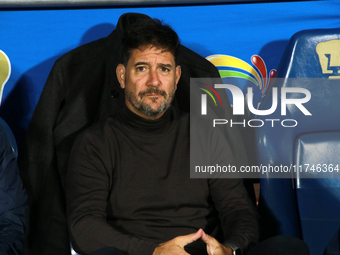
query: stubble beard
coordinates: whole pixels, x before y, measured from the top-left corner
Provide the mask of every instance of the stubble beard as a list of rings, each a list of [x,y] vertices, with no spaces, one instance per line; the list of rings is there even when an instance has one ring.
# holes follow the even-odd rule
[[[175,92],[174,88],[168,95],[164,90],[162,90],[157,87],[149,87],[149,88],[145,90],[138,93],[138,95],[135,94],[131,91],[126,91],[126,98],[137,111],[139,111],[148,116],[155,116],[159,115],[163,113],[170,107]],[[144,96],[148,94],[156,94],[163,98],[162,102],[159,104],[157,108],[154,108],[144,100]],[[157,98],[150,98],[153,103],[157,101],[159,99]]]

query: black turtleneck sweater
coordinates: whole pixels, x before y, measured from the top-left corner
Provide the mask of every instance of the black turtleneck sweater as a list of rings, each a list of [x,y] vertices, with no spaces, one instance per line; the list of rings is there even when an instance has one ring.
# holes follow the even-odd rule
[[[171,108],[158,120],[147,120],[135,115],[125,106],[118,114],[110,117],[87,130],[77,138],[70,156],[66,190],[69,227],[74,248],[84,255],[104,247],[115,247],[127,254],[136,255],[151,255],[156,246],[177,236],[193,233],[201,228],[224,243],[230,242],[241,247],[249,244],[256,233],[256,217],[241,181],[236,179],[191,179],[189,170],[190,158],[189,115],[180,113]],[[233,160],[232,154],[226,160]]]

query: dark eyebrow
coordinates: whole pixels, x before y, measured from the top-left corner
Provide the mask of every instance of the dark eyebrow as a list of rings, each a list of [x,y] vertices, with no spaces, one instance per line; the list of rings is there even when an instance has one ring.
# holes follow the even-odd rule
[[[149,65],[149,63],[147,62],[138,62],[133,66],[137,67],[135,66],[145,65]],[[170,69],[174,66],[173,65],[169,64],[160,64],[161,67],[171,68]]]
[[[165,67],[171,69],[173,66],[170,64],[160,64],[160,66]]]
[[[149,65],[149,63],[145,62],[138,62],[133,66],[145,65]]]

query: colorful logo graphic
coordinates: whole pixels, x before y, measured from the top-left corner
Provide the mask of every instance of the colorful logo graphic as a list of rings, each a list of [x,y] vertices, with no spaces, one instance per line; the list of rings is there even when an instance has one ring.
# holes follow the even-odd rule
[[[319,57],[319,61],[322,69],[322,73],[325,74],[329,74],[329,79],[340,79],[340,40],[329,40],[331,41],[322,42],[318,43],[316,47],[316,51]]]
[[[216,90],[211,86],[205,83],[201,82],[197,82],[197,84],[202,85],[207,88],[197,87],[201,90],[205,92],[208,93],[206,94],[202,94],[201,97],[201,113],[202,115],[206,115],[207,113],[207,95],[208,94],[211,97],[216,107],[217,105],[217,103],[214,96],[215,95],[219,101],[221,106],[222,106],[222,102],[220,97]],[[210,92],[211,90],[212,92],[212,93]]]
[[[222,102],[220,97],[217,92],[214,88],[207,84],[203,83],[199,82],[201,83],[197,83],[205,86],[208,88],[215,94],[219,101],[222,107]],[[216,107],[217,105],[216,101],[215,99],[211,92],[209,90],[199,87],[199,89],[203,90],[205,92],[211,97],[215,104]]]
[[[257,86],[261,92],[263,97],[267,91],[269,86],[272,79],[276,75],[276,70],[272,69],[268,75],[267,68],[265,63],[261,57],[257,55],[253,55],[251,58],[252,66],[246,62],[238,58],[232,56],[226,55],[212,55],[205,58],[208,60],[217,67],[218,67],[220,75],[223,78],[228,77],[245,79],[251,82]]]
[[[11,66],[10,61],[6,54],[1,50],[0,51],[0,106],[1,104],[2,96],[5,85],[7,82],[10,76],[11,72]]]

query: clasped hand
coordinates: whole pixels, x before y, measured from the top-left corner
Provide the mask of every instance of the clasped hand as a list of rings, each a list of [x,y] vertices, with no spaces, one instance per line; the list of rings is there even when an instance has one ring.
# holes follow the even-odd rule
[[[201,238],[206,244],[207,250],[208,255],[232,255],[232,248],[225,246],[220,243],[214,238],[208,235],[201,229],[195,233],[183,236],[179,236],[173,239],[161,244],[154,249],[153,255],[191,255],[184,250],[185,245],[186,245]]]

